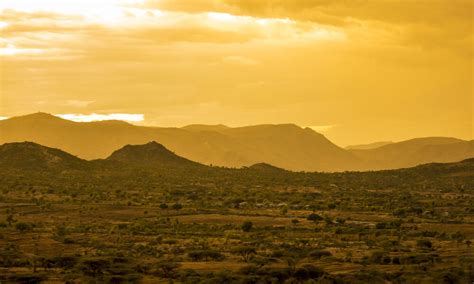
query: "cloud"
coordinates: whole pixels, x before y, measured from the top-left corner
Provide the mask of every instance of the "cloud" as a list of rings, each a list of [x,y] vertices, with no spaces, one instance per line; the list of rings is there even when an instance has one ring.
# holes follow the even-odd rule
[[[315,126],[317,130],[345,137],[375,136],[385,129],[384,120],[409,121],[393,128],[401,130],[384,139],[398,140],[421,133],[429,134],[426,129],[444,128],[449,136],[472,135],[472,126],[465,121],[472,121],[472,0],[358,0],[350,1],[328,0],[165,0],[129,2],[110,0],[61,1],[57,0],[0,0],[2,67],[0,105],[3,115],[9,116],[41,110],[51,113],[113,113],[146,114],[146,121],[166,121],[167,125],[189,124],[205,118],[207,123],[249,124],[293,121],[301,125],[310,125],[316,121],[337,121],[341,127]],[[442,112],[445,121],[434,123],[431,118]],[[370,123],[360,122],[374,117],[378,120]],[[371,132],[362,130],[370,124]],[[13,6],[2,10],[9,3]],[[56,8],[53,2],[61,2]]]
[[[78,14],[61,14],[61,9],[54,9],[48,12],[27,9],[22,11],[8,9],[0,10],[0,15],[2,19],[2,39],[7,46],[2,47],[2,54],[7,55],[32,55],[42,53],[46,59],[53,59],[55,55],[61,60],[68,59],[72,56],[85,56],[99,52],[103,48],[107,49],[107,53],[112,55],[128,49],[136,55],[147,49],[153,52],[154,47],[173,44],[194,43],[222,44],[249,43],[256,41],[268,41],[274,44],[293,42],[331,40],[340,40],[345,38],[343,31],[314,23],[302,23],[293,21],[287,18],[267,18],[208,11],[203,11],[199,13],[191,13],[184,11],[163,11],[156,8],[150,8],[123,6],[115,6],[109,9],[95,9],[99,12],[104,10],[108,12],[103,16],[91,17],[90,13],[84,13],[83,9],[92,7],[90,3],[78,10],[70,9]],[[18,8],[27,7],[22,5],[12,6]],[[114,52],[110,51],[110,46],[114,46]],[[15,57],[21,60],[21,56]]]
[[[201,0],[194,1],[185,0],[147,0],[143,6],[173,11],[185,11],[191,13],[200,13],[209,11],[262,18],[279,18],[288,19],[300,22],[313,23],[347,29],[376,31],[383,30],[389,33],[396,42],[428,48],[445,48],[466,55],[472,55],[473,34],[472,23],[472,12],[474,8],[474,2],[470,0],[434,0],[430,1],[414,0],[410,1],[384,0],[377,1],[369,0],[346,1],[332,0]]]
[[[140,122],[144,121],[144,114],[129,114],[125,113],[103,114],[99,114],[93,113],[91,114],[61,114],[55,115],[61,118],[73,121],[80,122],[103,121],[113,120],[117,120],[131,122]]]

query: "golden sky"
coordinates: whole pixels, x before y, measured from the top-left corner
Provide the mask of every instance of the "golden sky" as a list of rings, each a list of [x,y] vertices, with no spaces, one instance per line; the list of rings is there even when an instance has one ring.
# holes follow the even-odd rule
[[[62,115],[68,119],[85,120],[111,118],[125,118],[143,125],[176,126],[197,123],[237,126],[266,123],[294,123],[315,128],[340,145],[354,144],[384,140],[399,140],[423,136],[453,136],[471,140],[473,135],[473,0],[465,0],[156,0],[1,0],[0,5],[0,117],[7,117],[41,111]]]

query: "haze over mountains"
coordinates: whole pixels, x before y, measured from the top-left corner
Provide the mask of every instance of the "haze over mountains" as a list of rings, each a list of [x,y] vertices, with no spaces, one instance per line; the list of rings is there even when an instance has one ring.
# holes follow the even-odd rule
[[[66,120],[44,113],[37,113],[0,121],[0,143],[31,141],[46,146],[60,149],[84,159],[90,160],[108,157],[115,151],[129,144],[145,144],[155,140],[157,144],[150,143],[148,147],[154,148],[161,144],[190,163],[196,162],[229,167],[249,166],[260,163],[266,163],[276,167],[298,171],[326,171],[371,170],[399,168],[434,162],[454,162],[474,157],[474,142],[450,138],[420,138],[367,149],[342,149],[320,134],[309,128],[302,128],[292,124],[272,125],[261,125],[232,128],[222,125],[192,125],[181,128],[170,128],[137,126],[119,121],[109,121],[82,123]],[[123,159],[120,151],[114,153],[115,159]],[[147,155],[134,162],[146,162]]]
[[[372,149],[384,146],[390,144],[395,143],[391,141],[381,141],[379,142],[375,142],[367,144],[351,145],[345,147],[345,149],[352,150],[363,150]]]

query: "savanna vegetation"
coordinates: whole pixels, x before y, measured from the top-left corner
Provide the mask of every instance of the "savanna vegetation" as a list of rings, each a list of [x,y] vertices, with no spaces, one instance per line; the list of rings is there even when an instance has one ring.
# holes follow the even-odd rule
[[[474,280],[474,178],[474,160],[469,160],[461,163],[448,165],[428,165],[410,169],[378,172],[346,173],[296,173],[280,170],[264,164],[242,169],[230,169],[214,167],[152,167],[103,167],[99,164],[88,169],[18,170],[5,167],[0,171],[0,282],[57,283],[101,282],[112,283],[133,282],[156,283],[468,283]]]

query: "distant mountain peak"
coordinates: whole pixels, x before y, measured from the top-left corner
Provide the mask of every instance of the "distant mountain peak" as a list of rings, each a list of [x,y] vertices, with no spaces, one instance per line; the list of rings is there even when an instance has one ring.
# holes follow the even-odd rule
[[[21,116],[19,117],[26,118],[34,118],[51,119],[62,119],[49,113],[43,112],[37,112],[32,114]]]

